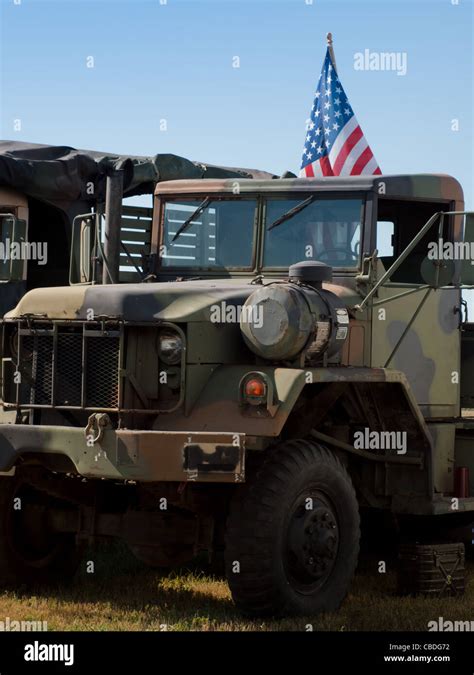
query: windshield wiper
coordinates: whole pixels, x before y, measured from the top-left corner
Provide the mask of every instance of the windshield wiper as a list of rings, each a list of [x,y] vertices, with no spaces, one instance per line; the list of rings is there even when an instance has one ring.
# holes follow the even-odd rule
[[[139,266],[136,263],[125,244],[121,241],[120,240],[120,244],[128,259],[131,264],[135,269],[139,276],[142,282],[145,277],[144,272],[141,268],[140,270]]]
[[[304,200],[291,209],[286,212],[271,224],[267,229],[269,231],[276,227],[282,223],[288,220],[311,204],[315,199],[317,195],[314,195]]]
[[[189,228],[192,223],[207,207],[212,201],[210,197],[206,197],[188,219],[180,226],[175,234],[171,240],[172,244],[185,230]]]

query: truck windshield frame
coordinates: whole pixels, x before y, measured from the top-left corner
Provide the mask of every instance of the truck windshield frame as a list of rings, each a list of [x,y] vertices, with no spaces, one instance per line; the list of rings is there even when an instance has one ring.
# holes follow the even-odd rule
[[[312,193],[271,195],[265,196],[263,224],[263,238],[260,268],[264,271],[287,269],[290,265],[303,260],[319,260],[338,270],[353,272],[360,268],[363,244],[367,194],[353,191],[342,194],[328,192],[317,194]],[[300,204],[304,204],[306,199],[307,203],[303,209],[295,209],[294,214],[284,220],[276,228],[271,225]],[[345,206],[338,213],[338,203]],[[328,220],[328,215],[333,218],[337,217],[342,220]]]
[[[198,271],[209,272],[236,271],[251,272],[255,267],[256,256],[257,226],[260,208],[259,200],[256,195],[202,194],[196,195],[189,194],[161,196],[160,225],[159,268],[162,272],[189,271],[194,273]],[[205,202],[205,206],[199,213],[199,219],[190,224],[176,237],[177,233],[186,221]],[[172,211],[178,211],[178,217],[170,217]],[[244,208],[230,208],[230,204]],[[219,245],[219,236],[223,237]]]

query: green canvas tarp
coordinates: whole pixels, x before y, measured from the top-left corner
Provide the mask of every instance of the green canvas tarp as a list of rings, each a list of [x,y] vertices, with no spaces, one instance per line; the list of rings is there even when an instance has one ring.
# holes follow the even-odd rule
[[[276,178],[273,174],[258,170],[218,166],[194,161],[172,154],[157,154],[150,156],[133,156],[86,150],[81,150],[66,146],[43,145],[24,142],[0,141],[0,185],[13,188],[27,195],[66,210],[70,204],[77,201],[93,203],[104,199],[106,177],[109,172],[119,168],[124,170],[124,197],[152,193],[156,182],[176,179],[209,178]],[[94,191],[91,195],[90,183],[94,184]]]

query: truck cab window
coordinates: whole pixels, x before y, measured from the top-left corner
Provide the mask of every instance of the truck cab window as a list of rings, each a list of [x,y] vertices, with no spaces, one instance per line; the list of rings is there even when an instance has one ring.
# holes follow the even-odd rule
[[[379,256],[386,270],[395,261],[433,214],[439,211],[449,211],[449,203],[409,202],[380,199],[379,203],[375,246],[379,252]],[[421,273],[421,265],[427,254],[429,243],[438,240],[438,224],[435,224],[417,245],[408,257],[392,275],[391,281],[401,283],[420,284],[424,283]],[[445,220],[443,239],[450,240],[449,219]]]
[[[378,220],[376,234],[376,247],[378,251],[378,258],[383,264],[386,271],[395,260],[394,251],[394,240],[395,224],[393,221],[385,220]]]
[[[305,196],[288,199],[268,199],[266,207],[264,254],[264,267],[269,268],[281,267],[286,268],[295,263],[304,260],[316,260],[324,262],[333,267],[346,268],[355,268],[359,266],[361,230],[364,203],[361,198],[344,199],[340,198],[329,199],[325,198],[316,199],[290,217],[277,224],[278,220],[287,215],[305,201]]]
[[[196,199],[174,201],[166,201],[164,206],[163,239],[161,262],[162,267],[173,268],[201,268],[205,269],[222,268],[250,268],[252,264],[256,205],[256,199],[214,199],[203,196]]]

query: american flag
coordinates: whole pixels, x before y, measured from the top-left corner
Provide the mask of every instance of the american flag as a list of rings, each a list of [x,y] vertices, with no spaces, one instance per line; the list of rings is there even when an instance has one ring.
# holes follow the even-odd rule
[[[328,48],[316,92],[310,118],[307,125],[307,131],[301,165],[300,176],[309,177],[348,175],[372,175],[382,173],[352,110],[339,79]]]

